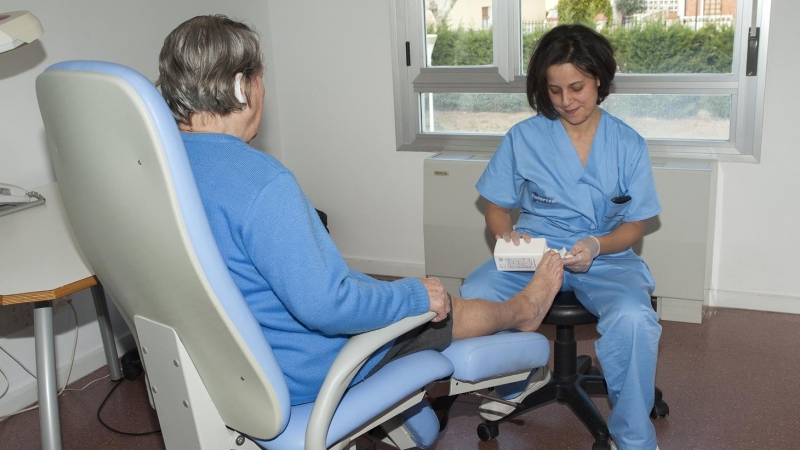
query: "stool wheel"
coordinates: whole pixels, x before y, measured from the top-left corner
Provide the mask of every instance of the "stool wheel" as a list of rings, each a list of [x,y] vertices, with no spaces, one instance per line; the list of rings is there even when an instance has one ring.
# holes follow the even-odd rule
[[[499,435],[499,427],[497,423],[483,422],[477,426],[477,433],[481,441],[485,442],[491,440]]]
[[[657,399],[654,404],[652,411],[650,413],[650,417],[653,419],[668,417],[669,413],[669,407],[667,403],[661,399]]]
[[[654,419],[666,417],[669,415],[669,408],[667,403],[663,399],[663,394],[661,390],[656,387],[655,390],[654,404],[653,408],[650,413],[650,418]]]

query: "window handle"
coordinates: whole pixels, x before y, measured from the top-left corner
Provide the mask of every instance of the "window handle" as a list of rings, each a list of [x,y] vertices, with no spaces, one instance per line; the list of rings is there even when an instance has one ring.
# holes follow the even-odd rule
[[[746,76],[757,76],[758,56],[759,36],[760,30],[759,26],[754,28],[751,28],[748,37],[748,44],[746,66]]]

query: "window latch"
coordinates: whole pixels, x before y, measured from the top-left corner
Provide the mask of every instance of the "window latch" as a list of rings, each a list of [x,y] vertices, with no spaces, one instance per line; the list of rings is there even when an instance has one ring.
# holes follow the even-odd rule
[[[750,28],[748,35],[748,44],[746,66],[746,76],[757,76],[758,56],[758,49],[759,43],[760,27]]]

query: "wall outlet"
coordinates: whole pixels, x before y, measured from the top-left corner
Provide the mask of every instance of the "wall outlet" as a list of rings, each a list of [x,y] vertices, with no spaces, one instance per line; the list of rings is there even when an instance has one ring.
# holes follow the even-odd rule
[[[5,336],[27,327],[32,327],[34,322],[33,317],[34,303],[23,303],[19,304],[9,305],[0,307],[0,337]],[[53,301],[53,316],[70,309],[71,297],[64,297]]]
[[[33,326],[33,303],[24,303],[0,307],[0,336],[5,336],[24,328]]]

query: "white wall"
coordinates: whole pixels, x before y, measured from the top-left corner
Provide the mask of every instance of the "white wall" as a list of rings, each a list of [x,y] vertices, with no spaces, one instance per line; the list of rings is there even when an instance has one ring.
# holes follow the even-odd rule
[[[371,272],[422,276],[424,272],[424,257],[422,239],[422,161],[427,154],[395,152],[391,52],[389,38],[389,8],[387,2],[360,0],[343,2],[303,1],[269,1],[274,62],[274,78],[266,81],[277,86],[277,98],[267,101],[266,122],[280,121],[281,141],[270,152],[281,156],[285,164],[294,171],[304,190],[315,206],[328,214],[332,236],[353,267]],[[366,259],[370,264],[359,264]]]
[[[249,22],[262,33],[267,51],[269,38],[267,5],[263,2],[253,1],[222,2],[215,0],[190,0],[163,2],[155,0],[125,1],[81,0],[59,1],[35,0],[5,0],[0,7],[1,11],[29,10],[39,18],[46,33],[36,42],[0,56],[0,181],[30,188],[54,182],[54,174],[47,153],[43,129],[35,93],[35,77],[51,64],[70,59],[94,59],[118,62],[135,68],[152,80],[156,79],[158,53],[165,36],[181,22],[199,14],[221,13]],[[78,312],[80,326],[75,368],[71,380],[82,377],[105,364],[93,303],[88,290],[73,295]],[[9,375],[10,390],[0,401],[0,417],[36,401],[35,381],[4,353],[0,351],[0,367]],[[55,322],[57,357],[60,376],[65,376],[71,353],[74,333],[74,320],[70,312],[56,315]],[[19,359],[31,370],[35,370],[33,331],[29,328],[0,339],[0,345]],[[114,326],[120,351],[132,348],[132,338],[116,310],[112,308]],[[6,388],[6,382],[0,375],[0,393]],[[4,259],[15,256],[0,253]],[[31,244],[35,249],[35,235]]]
[[[796,18],[800,16],[800,3],[774,0],[772,4],[766,89],[763,138],[760,164],[747,164],[725,163],[721,165],[722,181],[721,198],[722,204],[721,227],[717,238],[719,247],[715,265],[717,273],[714,285],[717,305],[753,309],[800,312],[800,258],[800,241],[797,237],[797,231],[800,226],[800,189],[797,185],[797,174],[800,167],[800,142],[797,138],[798,120],[797,104],[794,98],[800,66],[797,56]]]

